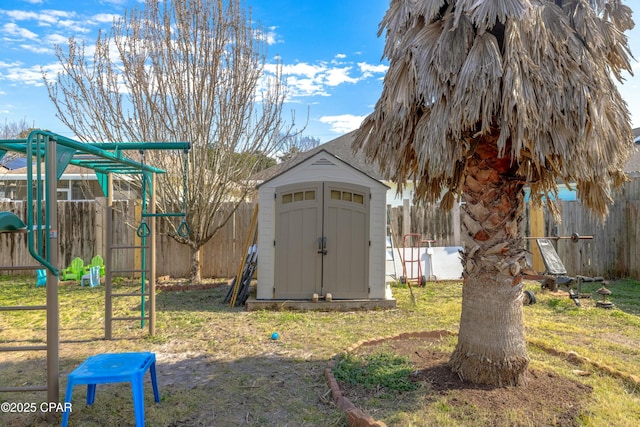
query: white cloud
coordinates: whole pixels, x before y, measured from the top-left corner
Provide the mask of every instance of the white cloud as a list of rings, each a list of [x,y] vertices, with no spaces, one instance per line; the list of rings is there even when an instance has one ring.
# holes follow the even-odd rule
[[[317,96],[329,96],[325,89],[321,79],[307,78],[299,78],[295,76],[288,76],[286,79],[286,83],[289,90],[288,98],[293,98]]]
[[[24,50],[39,54],[50,54],[54,52],[52,48],[40,46],[23,44],[19,46]]]
[[[126,6],[128,1],[129,0],[103,0],[104,2],[105,3],[110,4],[116,6]],[[138,3],[142,3],[146,0],[138,0]]]
[[[23,63],[19,61],[8,62],[0,61],[0,69],[2,68],[6,68],[19,67],[23,65]]]
[[[330,125],[331,130],[337,133],[345,133],[349,132],[358,128],[366,116],[359,116],[348,114],[333,116],[324,116],[320,118],[320,122]]]
[[[37,19],[37,18],[39,14],[33,12],[18,10],[8,10],[3,12],[11,18],[15,20],[21,21],[22,20],[32,20]]]
[[[282,42],[282,38],[276,33],[277,26],[271,26],[264,30],[260,29],[254,30],[254,36],[256,39],[267,43],[267,45],[273,45]]]
[[[320,61],[316,63],[299,62],[294,64],[266,64],[265,69],[266,74],[274,74],[279,66],[285,79],[289,90],[288,97],[288,102],[293,102],[297,98],[319,96],[331,96],[329,90],[345,84],[356,84],[363,80],[373,77],[377,74],[384,74],[387,69],[387,65],[373,65],[362,62],[355,67],[350,61],[344,61],[346,55],[338,54],[329,62]],[[340,62],[335,58],[341,58]]]
[[[44,86],[43,75],[42,76],[43,71],[49,75],[56,75],[61,69],[61,65],[58,63],[54,63],[42,66],[37,65],[31,66],[24,66],[22,63],[17,62],[13,63],[0,63],[0,80],[6,80],[15,84],[21,84],[38,87]]]
[[[65,18],[72,18],[77,17],[77,13],[75,11],[53,10],[47,10],[43,12],[43,15],[56,16],[54,17]]]
[[[345,83],[356,83],[360,80],[358,78],[354,78],[349,75],[350,70],[351,71],[352,67],[346,67],[342,68],[332,68],[327,71],[325,81],[327,85],[332,86],[338,86]]]
[[[37,40],[39,35],[25,28],[23,28],[14,23],[8,23],[2,26],[2,32],[6,35],[17,37],[21,39]]]
[[[77,33],[88,33],[90,30],[82,23],[75,20],[59,20],[56,25],[62,27],[68,28],[73,31]]]
[[[60,34],[51,34],[47,36],[46,37],[45,39],[48,45],[62,45],[67,43],[69,38],[70,37]]]
[[[23,22],[30,27],[51,28],[55,27],[57,29],[61,28],[70,30],[76,33],[85,33],[90,32],[86,25],[91,23],[91,21],[80,21],[76,12],[72,11],[52,10],[47,10],[38,12],[13,10],[3,12],[14,22],[4,25],[6,26],[17,26],[16,22]],[[25,30],[34,35],[33,31]],[[23,34],[23,37],[33,39],[33,37],[26,37]]]
[[[50,26],[56,24],[61,19],[66,19],[68,20],[77,16],[75,12],[71,11],[49,10],[38,12],[15,10],[11,10],[4,13],[15,21],[37,21],[40,26]]]
[[[114,19],[115,19],[121,16],[120,15],[114,14],[100,13],[102,14],[97,14],[91,17],[92,21],[94,21],[98,23],[106,23],[110,24],[113,23]]]
[[[8,71],[1,76],[5,79],[15,83],[20,83],[37,87],[45,85],[42,78],[42,73],[38,67],[30,67],[28,68],[14,68],[7,70]]]
[[[326,71],[326,65],[313,65],[306,63],[299,63],[291,65],[282,65],[282,73],[285,75],[301,75],[309,78],[313,78],[318,75]]]
[[[368,74],[385,73],[388,69],[388,65],[382,64],[375,65],[366,63],[365,62],[361,62],[357,64],[359,68],[364,74]]]

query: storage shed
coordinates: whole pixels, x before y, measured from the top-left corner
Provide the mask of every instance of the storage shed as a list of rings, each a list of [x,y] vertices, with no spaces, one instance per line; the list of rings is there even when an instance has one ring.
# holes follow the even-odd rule
[[[258,251],[260,260],[257,278],[257,300],[311,300],[315,293],[322,299],[330,293],[333,300],[392,300],[385,283],[386,233],[386,196],[387,186],[325,150],[321,150],[259,185],[258,190]]]

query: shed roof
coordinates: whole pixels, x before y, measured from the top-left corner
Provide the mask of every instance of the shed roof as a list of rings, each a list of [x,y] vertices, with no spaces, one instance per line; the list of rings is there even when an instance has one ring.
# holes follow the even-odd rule
[[[277,173],[262,181],[258,186],[259,187],[298,167],[308,160],[318,157],[325,153],[337,160],[356,172],[356,173],[364,176],[382,186],[387,187],[379,178],[375,177],[360,169],[353,164],[348,162],[336,155],[330,152],[326,149],[320,148],[327,144],[323,144],[316,149],[303,153],[295,158],[296,162],[288,162],[278,165],[283,167],[278,169]],[[273,167],[266,170],[275,169],[275,167]],[[301,155],[309,153],[308,155]]]

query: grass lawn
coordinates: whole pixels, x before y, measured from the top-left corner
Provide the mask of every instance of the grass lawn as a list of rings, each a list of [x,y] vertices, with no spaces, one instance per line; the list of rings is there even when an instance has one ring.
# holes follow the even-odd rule
[[[414,288],[415,305],[406,287],[393,287],[397,310],[337,313],[327,312],[247,312],[242,308],[230,308],[222,303],[227,291],[227,286],[204,290],[158,292],[157,334],[150,338],[138,322],[122,322],[114,324],[114,340],[104,341],[104,287],[91,288],[68,285],[60,286],[60,395],[63,400],[67,374],[88,356],[104,352],[147,351],[156,352],[161,402],[155,405],[147,376],[145,388],[147,426],[347,426],[346,416],[333,405],[323,373],[330,359],[358,341],[408,332],[445,329],[457,333],[462,293],[461,283],[429,283],[423,288]],[[593,300],[583,300],[583,307],[576,307],[569,298],[542,291],[535,281],[526,286],[537,294],[538,303],[524,308],[531,367],[573,379],[594,388],[581,412],[575,414],[575,426],[636,426],[640,417],[640,391],[631,376],[640,377],[640,282],[625,280],[610,284],[615,310],[595,309]],[[385,394],[373,416],[391,426],[470,426],[468,413],[464,421],[447,411],[447,401],[429,399],[426,389],[402,390]],[[70,426],[133,426],[133,408],[129,384],[99,385],[94,406],[85,406],[86,388],[78,386],[74,391]],[[45,383],[45,352],[0,353],[0,381],[3,386],[36,385]],[[31,345],[45,342],[45,312],[0,312],[0,345]],[[45,288],[35,288],[35,278],[1,276],[0,281],[0,306],[45,303]],[[47,425],[41,413],[1,413],[0,426]],[[45,402],[46,392],[0,393],[0,402]],[[115,316],[139,315],[140,300],[121,298],[116,300]],[[116,292],[132,292],[134,286],[122,281],[115,285]],[[591,363],[566,358],[570,351],[587,358]],[[582,291],[591,293],[600,286],[585,284]],[[528,425],[526,419],[516,419],[511,425]],[[455,343],[455,336],[445,346],[451,351]],[[278,332],[280,339],[272,340],[271,333]],[[590,376],[575,375],[588,370]]]

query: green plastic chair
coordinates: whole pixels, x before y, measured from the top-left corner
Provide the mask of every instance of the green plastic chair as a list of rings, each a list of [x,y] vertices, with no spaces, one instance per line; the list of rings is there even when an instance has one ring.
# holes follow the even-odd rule
[[[105,267],[103,258],[99,255],[97,255],[92,258],[91,263],[86,266],[85,267],[85,273],[89,273],[91,267],[96,267],[96,266],[100,268],[100,276],[104,276],[105,274]]]
[[[85,273],[85,269],[84,262],[81,258],[77,257],[72,260],[72,261],[70,266],[62,270],[62,277],[64,281],[73,280],[80,281],[82,277]]]

